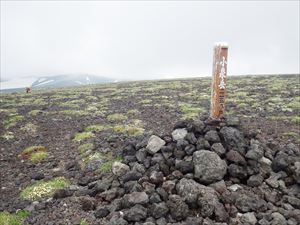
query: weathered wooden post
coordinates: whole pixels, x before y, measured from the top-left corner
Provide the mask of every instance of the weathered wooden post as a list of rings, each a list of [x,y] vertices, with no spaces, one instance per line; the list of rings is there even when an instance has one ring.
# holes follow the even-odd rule
[[[211,103],[210,120],[221,120],[224,116],[225,107],[226,89],[227,67],[227,62],[228,46],[226,43],[220,42],[221,43],[216,43],[214,47],[213,66],[213,73],[211,97]]]

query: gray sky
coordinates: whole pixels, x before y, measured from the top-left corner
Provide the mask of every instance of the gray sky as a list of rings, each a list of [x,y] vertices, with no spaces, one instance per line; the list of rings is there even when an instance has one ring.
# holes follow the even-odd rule
[[[299,1],[249,2],[236,1],[230,2],[215,1],[211,2],[156,1],[152,2],[146,1],[117,2],[93,1],[88,2],[74,1],[59,2],[55,1],[42,2],[32,1],[1,1],[1,79],[50,75],[69,73],[87,73],[111,77],[118,79],[142,79],[184,77],[210,75],[212,68],[212,49],[215,41],[225,41],[229,43],[228,74],[299,73]]]

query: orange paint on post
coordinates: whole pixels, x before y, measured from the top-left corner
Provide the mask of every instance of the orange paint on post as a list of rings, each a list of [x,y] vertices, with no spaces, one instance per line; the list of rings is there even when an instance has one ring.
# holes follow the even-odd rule
[[[214,47],[213,69],[213,74],[211,98],[211,106],[210,119],[216,120],[220,120],[224,117],[225,105],[226,89],[227,67],[227,63],[228,45],[225,43],[216,43]]]

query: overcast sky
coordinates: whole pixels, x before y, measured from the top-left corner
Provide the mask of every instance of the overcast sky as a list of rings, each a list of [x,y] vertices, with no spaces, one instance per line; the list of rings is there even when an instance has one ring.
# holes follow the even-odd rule
[[[64,2],[52,1],[45,2],[37,1],[1,1],[1,81],[12,78],[29,77],[73,73],[86,73],[112,77],[118,79],[148,79],[159,78],[188,77],[210,75],[212,70],[212,51],[214,43],[218,41],[225,41],[229,43],[228,74],[299,73],[299,1],[284,1],[246,2],[238,1],[226,2],[214,1],[210,2],[184,1],[139,1],[115,1],[111,2],[99,1],[82,2],[78,1],[68,1]]]

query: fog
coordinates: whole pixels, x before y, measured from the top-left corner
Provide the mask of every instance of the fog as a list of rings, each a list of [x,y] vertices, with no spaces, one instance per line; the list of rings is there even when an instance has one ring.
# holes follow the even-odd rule
[[[206,76],[211,74],[212,66],[212,51],[214,43],[218,41],[226,41],[229,45],[228,68],[228,74],[266,74],[299,73],[299,1],[278,1],[250,2],[234,1],[230,2],[178,1],[114,1],[110,2],[102,1],[91,1],[87,2],[75,1],[60,2],[56,1],[1,1],[1,81],[13,79],[28,78],[50,75],[78,73],[86,73],[109,77],[121,80],[128,80]]]

